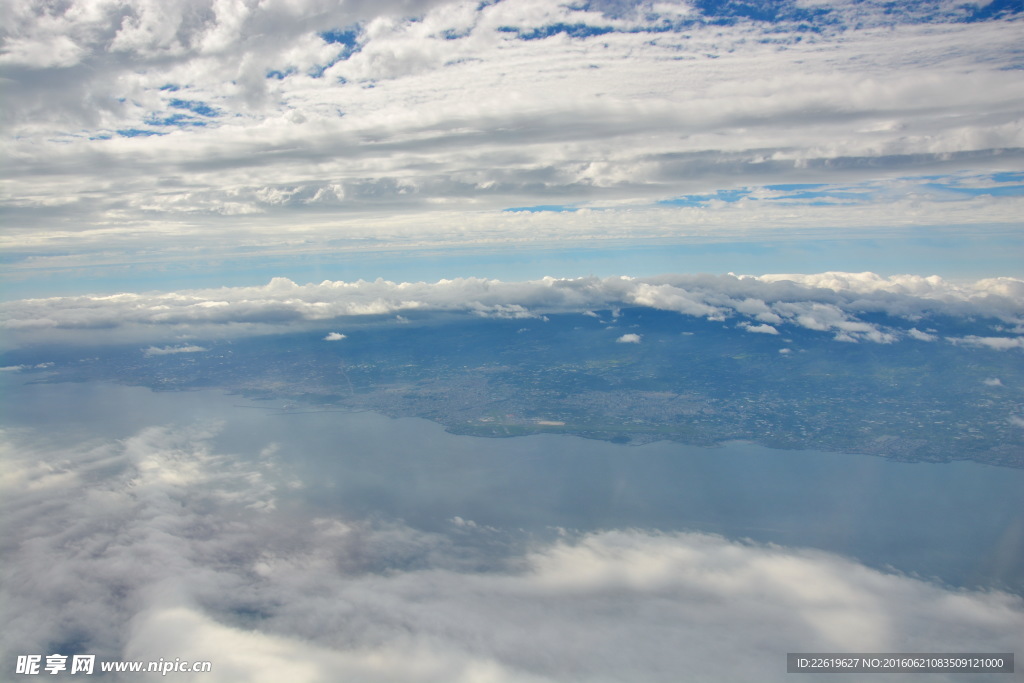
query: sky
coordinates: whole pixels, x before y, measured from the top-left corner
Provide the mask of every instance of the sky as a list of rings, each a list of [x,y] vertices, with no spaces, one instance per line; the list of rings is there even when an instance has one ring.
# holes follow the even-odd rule
[[[895,344],[953,344],[975,351],[994,367],[986,386],[1003,387],[997,368],[1024,353],[1024,5],[1018,0],[598,0],[561,3],[549,0],[0,0],[0,176],[0,352],[66,354],[0,366],[0,544],[1,665],[17,654],[86,650],[111,658],[212,660],[217,673],[169,679],[238,683],[349,681],[502,683],[721,680],[723,660],[735,680],[782,680],[788,651],[1020,651],[1024,606],[1021,596],[987,587],[961,587],[868,566],[855,557],[704,533],[631,528],[548,529],[549,536],[516,546],[503,531],[458,515],[432,531],[403,519],[346,517],[303,500],[304,481],[289,465],[309,434],[247,439],[241,398],[106,386],[29,384],[100,344],[126,344],[137,363],[175,353],[201,364],[207,341],[309,329],[328,347],[344,349],[348,321],[453,313],[539,321],[552,312],[614,317],[620,307],[648,307],[718,321],[751,338],[804,330],[884,352]],[[644,350],[644,330],[622,331],[621,350]],[[1019,553],[1020,525],[1006,532],[1001,553]],[[376,431],[384,439],[408,428],[394,420]]]
[[[691,2],[330,2],[319,0],[34,3],[5,0],[0,66],[3,92],[3,297],[264,284],[277,275],[304,282],[385,278],[400,281],[469,276],[517,279],[681,272],[744,273],[849,271],[975,278],[1024,275],[1019,227],[1024,210],[1024,85],[1019,2],[754,2],[707,0]]]

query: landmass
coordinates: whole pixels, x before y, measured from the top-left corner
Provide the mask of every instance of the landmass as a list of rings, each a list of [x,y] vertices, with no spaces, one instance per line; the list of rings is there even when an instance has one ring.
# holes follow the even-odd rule
[[[1024,371],[1020,351],[969,347],[937,340],[906,339],[888,344],[843,342],[811,329],[788,329],[778,335],[752,333],[732,324],[647,308],[515,319],[490,318],[456,314],[426,314],[404,318],[363,318],[347,322],[343,334],[327,329],[224,340],[194,340],[164,347],[40,348],[4,354],[5,365],[27,368],[33,381],[112,381],[164,390],[215,388],[266,401],[281,409],[372,410],[394,417],[420,417],[438,422],[454,433],[494,438],[553,432],[635,445],[661,440],[706,446],[739,439],[770,447],[870,454],[902,461],[946,462],[966,459],[997,466],[1024,467]],[[968,322],[950,319],[928,321],[947,335],[971,334]]]

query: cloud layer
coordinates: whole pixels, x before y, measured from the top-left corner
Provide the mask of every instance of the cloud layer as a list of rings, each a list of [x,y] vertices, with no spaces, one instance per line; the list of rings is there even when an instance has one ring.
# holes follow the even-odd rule
[[[323,249],[605,238],[674,238],[690,235],[925,225],[1018,225],[1024,199],[1020,172],[1024,147],[1018,13],[999,4],[906,3],[898,13],[884,3],[592,3],[583,8],[535,0],[497,2],[221,2],[70,2],[54,6],[11,0],[0,52],[5,81],[5,248],[25,270],[90,265],[187,260],[199,253],[227,257],[259,251],[297,255]]]
[[[949,337],[955,343],[1006,350],[1020,348],[1024,319],[1024,281],[1012,278],[993,278],[960,285],[939,278],[904,275],[884,278],[872,273],[828,273],[811,275],[792,274],[755,276],[669,275],[653,278],[586,278],[507,282],[472,278],[420,283],[326,281],[302,286],[280,277],[263,286],[156,293],[69,297],[23,300],[0,305],[0,322],[13,342],[154,339],[225,336],[294,330],[296,325],[320,325],[340,318],[393,315],[415,311],[449,311],[504,318],[528,318],[554,312],[585,312],[627,306],[643,306],[737,324],[751,332],[774,334],[794,327],[826,333],[840,341],[890,343],[903,339],[934,342],[940,335],[920,329],[938,317],[990,319],[983,329],[992,334]],[[150,355],[202,351],[193,343],[150,347]],[[880,314],[893,319],[886,323],[871,319]],[[330,333],[327,340],[342,339],[341,333]]]
[[[258,457],[216,452],[211,427],[150,427],[122,440],[59,448],[23,433],[3,435],[3,607],[9,627],[3,661],[15,653],[92,652],[104,658],[210,660],[214,673],[195,676],[196,681],[347,680],[374,681],[675,681],[682,670],[695,680],[746,679],[783,680],[787,651],[1011,651],[1024,625],[1024,601],[1000,592],[953,591],[909,577],[886,574],[827,553],[732,541],[706,534],[619,530],[574,535],[495,557],[495,530],[454,519],[449,533],[425,533],[395,522],[338,519],[281,499],[280,492],[295,485],[270,446]]]

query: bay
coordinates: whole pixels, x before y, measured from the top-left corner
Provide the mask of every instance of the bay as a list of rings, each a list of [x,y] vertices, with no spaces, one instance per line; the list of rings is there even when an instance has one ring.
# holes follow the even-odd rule
[[[322,411],[270,401],[252,401],[214,391],[166,392],[107,384],[22,384],[5,379],[0,422],[7,429],[28,430],[57,448],[123,438],[154,425],[219,424],[214,442],[217,452],[253,462],[269,449],[296,485],[281,488],[282,496],[311,514],[396,520],[426,531],[448,532],[455,522],[528,535],[563,530],[584,532],[622,528],[718,533],[726,537],[836,552],[871,566],[916,575],[959,587],[997,588],[1024,593],[1024,471],[962,462],[943,464],[892,462],[880,457],[807,451],[778,451],[739,441],[708,449],[666,442],[633,447],[557,434],[498,439],[451,435],[435,423],[415,418],[392,419],[375,413]]]

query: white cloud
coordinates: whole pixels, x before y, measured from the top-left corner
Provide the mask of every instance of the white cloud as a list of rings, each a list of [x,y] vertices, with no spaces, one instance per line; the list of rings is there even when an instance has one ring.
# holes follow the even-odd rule
[[[796,646],[813,651],[1011,651],[1024,625],[1024,600],[998,591],[953,590],[907,576],[887,574],[829,553],[733,541],[709,534],[617,530],[565,535],[558,541],[539,543],[500,566],[479,572],[486,559],[450,553],[452,537],[416,531],[400,524],[339,519],[293,505],[281,512],[272,504],[282,478],[272,453],[256,462],[216,452],[211,429],[148,428],[126,439],[53,450],[21,435],[0,440],[4,567],[2,607],[9,634],[3,654],[45,651],[52,643],[73,642],[105,659],[183,659],[212,661],[214,681],[469,681],[530,682],[631,680],[674,681],[683,669],[696,680],[786,680],[783,657]],[[463,520],[453,534],[492,534]],[[935,675],[934,681],[953,681],[955,676]]]
[[[1013,349],[1020,349],[1024,348],[1024,338],[1018,337],[986,337],[971,335],[959,338],[951,337],[947,339],[955,344],[987,348],[1003,351]]]
[[[481,317],[507,319],[517,319],[538,318],[542,317],[530,311],[525,307],[517,303],[496,303],[486,304],[479,302],[470,302],[468,308],[475,314]]]
[[[834,8],[820,31],[787,32],[791,24],[701,22],[697,7],[662,2],[660,18],[645,4],[606,3],[604,13],[527,0],[498,2],[265,2],[253,5],[216,0],[99,2],[71,0],[43,13],[24,0],[10,2],[4,51],[5,121],[9,217],[2,245],[26,272],[43,264],[57,267],[86,252],[119,262],[189,261],[199,244],[227,257],[256,249],[299,256],[327,240],[349,245],[423,243],[502,244],[517,240],[655,238],[775,230],[1015,223],[1022,212],[1020,196],[941,190],[929,175],[969,188],[999,186],[992,173],[1019,167],[1024,131],[1018,117],[1017,22],[952,22],[965,11],[951,7],[919,18],[913,7],[898,15],[873,2]],[[618,29],[603,35],[523,40],[516,35],[559,25]],[[736,202],[717,198],[692,206],[657,205],[657,200],[750,187],[751,197]],[[537,216],[502,213],[501,208],[569,203],[583,211]],[[825,182],[839,196],[804,197],[779,185]],[[681,17],[696,17],[684,31],[663,30]],[[319,34],[348,30],[331,43]]]
[[[324,337],[324,341],[338,341],[347,338],[347,335],[340,333],[336,332],[332,332]]]
[[[921,341],[936,341],[939,337],[936,335],[921,331],[915,328],[912,328],[906,332],[912,338]]]
[[[994,387],[999,386],[1003,386],[1002,381],[998,378],[987,378],[983,380],[983,384]]]
[[[460,311],[488,317],[515,319],[542,318],[547,313],[616,310],[624,306],[645,306],[713,320],[733,318],[757,331],[792,326],[830,334],[838,340],[890,344],[908,336],[919,339],[935,336],[912,328],[902,329],[864,320],[861,316],[883,314],[916,323],[923,317],[991,318],[1016,327],[1024,321],[1024,281],[1006,277],[954,284],[937,277],[896,276],[884,278],[871,273],[830,273],[815,275],[775,275],[753,276],[669,275],[652,278],[546,278],[518,283],[467,277],[436,282],[397,283],[383,280],[350,282],[332,281],[301,285],[285,278],[275,278],[263,286],[22,300],[0,304],[0,323],[12,343],[36,343],[41,340],[74,340],[118,338],[160,339],[172,333],[218,337],[265,333],[299,325],[314,326],[349,317],[398,314],[410,311]],[[1020,348],[1019,337],[947,337],[955,344],[1003,349]],[[151,354],[203,350],[195,346],[155,347]]]
[[[186,353],[196,353],[209,351],[208,349],[197,345],[183,345],[177,346],[156,347],[152,346],[143,351],[146,356],[163,355]]]
[[[38,369],[45,369],[56,365],[52,362],[48,362],[44,363],[40,363],[33,365],[28,365],[22,364],[11,366],[0,367],[0,372],[17,372],[25,370]]]
[[[641,343],[642,337],[641,335],[633,333],[627,333],[617,338],[616,341],[618,343],[626,343],[637,344]]]
[[[746,324],[741,325],[746,331],[750,332],[775,335],[779,334],[778,330],[771,325],[765,324],[756,325]]]

